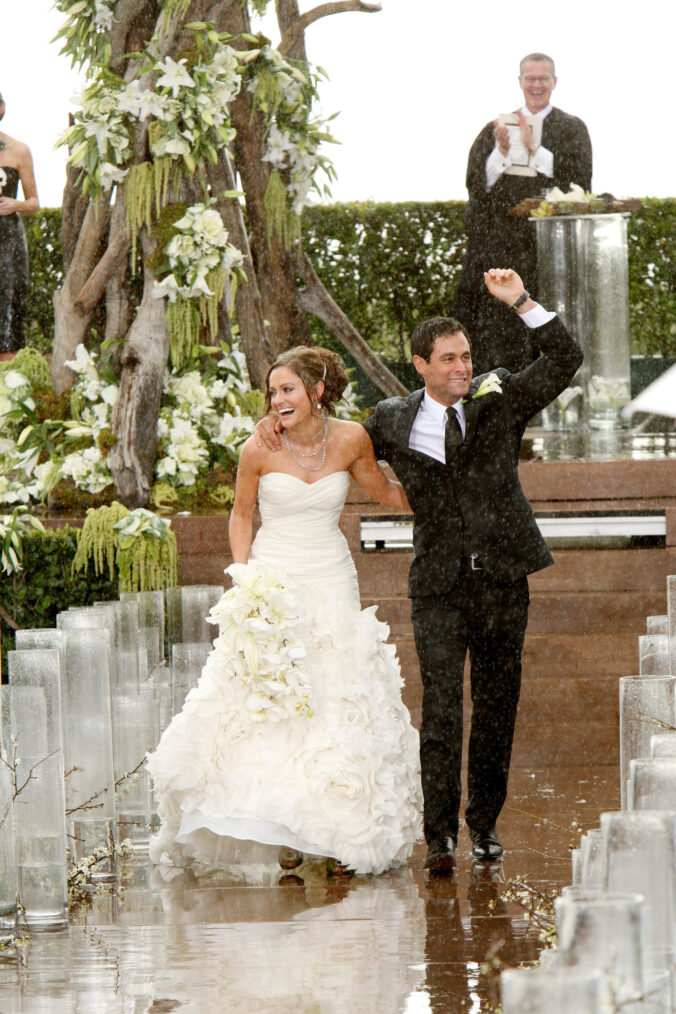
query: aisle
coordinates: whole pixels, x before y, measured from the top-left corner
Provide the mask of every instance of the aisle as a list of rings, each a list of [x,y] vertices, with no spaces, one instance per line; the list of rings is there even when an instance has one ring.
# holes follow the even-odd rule
[[[458,868],[454,879],[429,882],[422,869],[426,849],[418,845],[409,868],[378,877],[331,881],[310,861],[300,868],[303,884],[275,884],[252,886],[200,881],[183,874],[167,879],[143,862],[129,865],[117,890],[99,889],[91,907],[81,909],[67,931],[31,935],[22,966],[0,962],[0,1014],[81,1014],[188,1012],[215,1014],[364,1014],[489,1012],[498,999],[497,967],[535,960],[541,946],[537,929],[517,902],[503,899],[508,880],[521,877],[537,892],[552,893],[570,881],[569,849],[581,829],[597,825],[600,811],[618,807],[615,770],[567,767],[536,770],[519,767],[513,774],[509,803],[499,826],[508,853],[499,867],[472,870],[467,832],[461,829]]]

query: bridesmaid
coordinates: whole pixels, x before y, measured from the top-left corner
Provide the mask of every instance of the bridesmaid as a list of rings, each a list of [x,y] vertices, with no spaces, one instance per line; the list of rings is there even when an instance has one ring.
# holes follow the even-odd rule
[[[25,343],[25,307],[28,290],[28,258],[25,234],[19,215],[32,214],[40,210],[31,153],[27,145],[9,136],[0,130],[0,353],[19,350]],[[0,94],[0,122],[4,116],[6,104]],[[17,199],[18,185],[20,181],[24,200]]]

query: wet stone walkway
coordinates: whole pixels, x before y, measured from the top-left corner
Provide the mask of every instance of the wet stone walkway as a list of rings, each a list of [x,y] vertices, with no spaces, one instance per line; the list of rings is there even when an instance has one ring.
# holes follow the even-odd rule
[[[472,868],[468,834],[461,828],[456,875],[449,879],[428,880],[423,871],[425,846],[418,846],[409,867],[377,877],[327,879],[323,865],[309,860],[282,884],[276,869],[253,885],[215,877],[197,879],[182,872],[172,877],[143,861],[129,862],[116,885],[98,888],[91,902],[74,912],[68,930],[29,934],[21,961],[0,961],[0,1014],[77,1014],[196,1012],[203,1014],[405,1014],[495,1011],[499,1003],[499,968],[536,960],[542,945],[538,927],[520,902],[509,899],[509,884],[519,877],[539,895],[552,895],[570,881],[570,851],[581,831],[597,825],[600,811],[617,808],[617,768],[611,765],[600,767],[518,768],[513,772],[509,803],[499,826],[507,853],[501,865]]]

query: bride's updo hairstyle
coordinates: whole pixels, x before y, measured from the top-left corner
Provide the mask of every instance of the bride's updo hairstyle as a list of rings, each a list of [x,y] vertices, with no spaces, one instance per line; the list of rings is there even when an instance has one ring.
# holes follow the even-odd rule
[[[301,379],[311,403],[315,404],[316,394],[316,385],[323,380],[324,386],[324,393],[321,398],[322,409],[330,415],[335,416],[335,403],[341,400],[343,394],[349,383],[341,357],[332,351],[322,347],[296,346],[282,353],[268,369],[265,379],[265,412],[269,412],[271,407],[269,377],[274,369],[284,367],[292,371]]]

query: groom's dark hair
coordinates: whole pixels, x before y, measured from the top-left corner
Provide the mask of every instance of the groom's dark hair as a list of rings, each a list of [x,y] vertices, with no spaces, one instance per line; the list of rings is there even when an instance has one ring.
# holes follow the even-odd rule
[[[417,324],[411,336],[411,354],[419,356],[428,362],[435,342],[439,337],[458,333],[462,333],[471,345],[468,333],[464,325],[454,317],[434,317]]]

